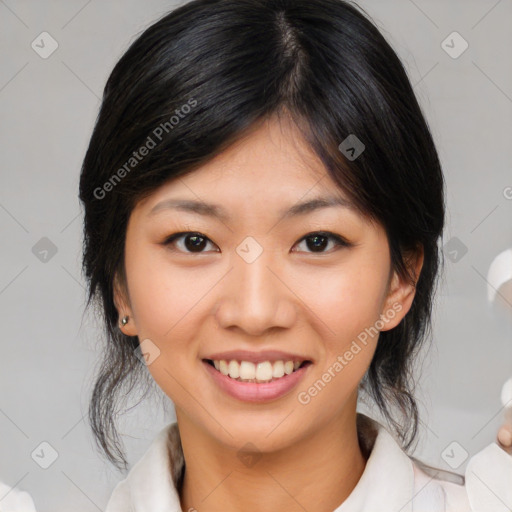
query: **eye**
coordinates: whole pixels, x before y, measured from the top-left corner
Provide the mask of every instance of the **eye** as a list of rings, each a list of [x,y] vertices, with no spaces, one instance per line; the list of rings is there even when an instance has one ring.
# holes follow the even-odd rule
[[[164,246],[176,245],[181,252],[198,254],[203,252],[208,243],[215,245],[204,235],[198,232],[180,232],[169,236],[163,242]],[[332,247],[336,248],[343,247],[350,247],[352,244],[340,236],[333,233],[323,231],[311,233],[303,237],[300,242],[305,241],[309,252],[318,253],[330,252],[325,250],[332,241]]]
[[[178,241],[184,241],[183,245],[177,243],[179,250],[183,252],[197,253],[206,252],[202,251],[209,241],[213,246],[214,244],[207,237],[202,234],[198,232],[179,232],[181,233],[176,233],[166,238],[166,239],[162,244],[166,246],[174,244]]]
[[[314,253],[318,253],[331,252],[324,250],[329,244],[331,241],[334,247],[334,248],[345,247],[351,246],[351,244],[340,236],[333,233],[327,232],[319,232],[311,233],[302,238],[300,242],[305,241],[307,248],[311,250]]]

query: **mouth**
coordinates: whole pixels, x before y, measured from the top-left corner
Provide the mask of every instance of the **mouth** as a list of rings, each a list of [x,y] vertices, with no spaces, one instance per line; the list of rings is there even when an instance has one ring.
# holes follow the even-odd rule
[[[258,354],[240,351],[236,353],[212,355],[213,359],[201,359],[205,369],[210,376],[215,386],[228,395],[242,402],[265,403],[282,398],[290,394],[306,376],[309,367],[314,363],[310,360],[301,359],[295,355],[279,353],[271,351]]]
[[[257,362],[233,359],[203,359],[202,361],[216,370],[217,372],[230,379],[242,383],[252,383],[263,384],[281,380],[294,373],[312,364],[311,360],[269,360]]]

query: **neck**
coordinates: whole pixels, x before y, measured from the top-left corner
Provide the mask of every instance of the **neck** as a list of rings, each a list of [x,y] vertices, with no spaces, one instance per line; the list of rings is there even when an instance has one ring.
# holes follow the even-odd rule
[[[263,510],[271,512],[314,510],[318,512],[331,512],[345,501],[356,485],[364,470],[366,462],[359,445],[356,424],[355,402],[350,409],[343,412],[311,435],[301,439],[300,445],[295,444],[275,452],[258,454],[260,458],[248,467],[241,462],[237,450],[219,444],[205,431],[200,429],[185,416],[177,412],[178,423],[186,466],[180,498],[182,511],[199,510],[203,512],[232,512],[242,510]]]

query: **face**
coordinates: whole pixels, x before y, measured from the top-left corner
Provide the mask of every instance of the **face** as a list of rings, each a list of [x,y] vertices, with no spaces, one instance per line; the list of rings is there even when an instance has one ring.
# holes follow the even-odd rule
[[[358,385],[370,363],[378,341],[378,332],[396,327],[410,307],[415,292],[392,271],[385,229],[358,214],[328,175],[324,167],[293,125],[273,119],[259,126],[244,138],[207,164],[184,177],[170,181],[135,206],[129,221],[125,244],[126,291],[116,286],[115,301],[120,315],[130,315],[130,322],[122,328],[125,335],[137,335],[148,358],[148,368],[158,385],[175,403],[178,420],[188,422],[220,443],[238,448],[250,439],[262,452],[280,449],[297,442],[355,409]],[[418,259],[416,273],[422,267]]]

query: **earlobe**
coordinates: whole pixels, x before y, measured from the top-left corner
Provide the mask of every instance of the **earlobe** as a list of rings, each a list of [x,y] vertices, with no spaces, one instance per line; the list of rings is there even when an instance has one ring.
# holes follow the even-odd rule
[[[405,258],[405,262],[412,279],[412,281],[399,275],[394,269],[388,290],[388,294],[381,315],[386,320],[383,331],[392,329],[397,326],[411,308],[416,292],[416,285],[423,265],[424,257],[423,247],[421,247],[413,253],[409,253]]]
[[[118,324],[119,329],[127,336],[136,336],[137,333],[132,313],[127,295],[126,288],[120,281],[117,272],[114,278],[113,295],[114,303],[119,315]]]

